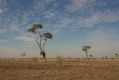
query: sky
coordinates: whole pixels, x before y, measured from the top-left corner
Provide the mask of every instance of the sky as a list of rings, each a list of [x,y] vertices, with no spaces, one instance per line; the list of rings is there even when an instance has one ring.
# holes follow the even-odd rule
[[[0,57],[3,58],[10,58],[21,57],[21,54],[25,52],[27,54],[26,57],[41,57],[39,49],[36,43],[35,44],[35,39],[34,35],[28,32],[27,33],[27,29],[31,27],[32,24],[36,23],[40,23],[44,26],[43,27],[42,31],[49,32],[53,33],[53,39],[48,41],[45,47],[46,49],[47,57],[56,57],[58,56],[79,58],[84,57],[86,57],[85,53],[82,50],[82,46],[86,45],[90,45],[92,47],[89,51],[89,55],[93,55],[95,57],[104,57],[102,56],[115,57],[114,53],[119,53],[119,0],[0,0]]]

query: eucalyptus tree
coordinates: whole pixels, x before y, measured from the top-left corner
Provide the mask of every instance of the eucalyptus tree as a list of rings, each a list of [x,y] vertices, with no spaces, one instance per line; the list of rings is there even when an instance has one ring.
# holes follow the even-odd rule
[[[108,59],[108,56],[105,56],[105,59]]]
[[[92,57],[93,59],[93,55],[89,55],[91,59]]]
[[[115,53],[116,60],[117,59],[118,59],[119,56],[118,53]]]
[[[89,59],[88,52],[90,48],[91,50],[91,46],[87,45],[82,47],[82,51],[84,51],[85,52],[88,59]]]
[[[43,60],[44,58],[46,62],[46,53],[44,49],[44,45],[45,46],[47,41],[49,40],[47,39],[52,39],[53,35],[52,37],[52,33],[48,32],[43,32],[39,31],[43,28],[43,25],[41,24],[34,24],[31,26],[32,27],[28,29],[28,32],[30,32],[34,34],[35,36],[36,34],[36,42],[40,50],[40,55],[44,56],[43,57]]]
[[[22,53],[21,55],[22,57],[21,62],[23,62],[24,63],[25,61],[24,57],[26,56],[26,53]],[[22,66],[24,67],[25,65],[25,64]]]
[[[22,53],[21,56],[24,58],[26,55],[26,53]]]

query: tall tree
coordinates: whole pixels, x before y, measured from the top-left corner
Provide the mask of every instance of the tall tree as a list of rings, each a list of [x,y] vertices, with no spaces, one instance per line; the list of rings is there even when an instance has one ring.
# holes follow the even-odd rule
[[[46,54],[44,48],[45,45],[48,39],[52,39],[52,33],[48,32],[41,33],[40,31],[43,27],[42,24],[33,24],[31,28],[28,29],[28,32],[30,32],[34,34],[35,36],[36,34],[36,42],[40,50],[40,55],[44,56],[43,57],[43,60],[44,58],[46,62]]]
[[[91,46],[87,45],[82,47],[82,51],[84,51],[85,52],[88,59],[89,59],[88,54],[88,50],[91,49]]]

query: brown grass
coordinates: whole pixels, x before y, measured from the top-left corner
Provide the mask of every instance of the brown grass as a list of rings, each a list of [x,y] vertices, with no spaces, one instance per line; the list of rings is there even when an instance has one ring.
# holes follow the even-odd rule
[[[48,63],[46,65],[45,62],[41,59],[40,59],[36,61],[30,60],[30,64],[29,61],[29,59],[3,59],[5,60],[0,60],[0,80],[119,80],[119,60],[115,59],[114,60],[108,59],[98,59],[92,60],[94,59],[89,60],[85,59],[67,59],[63,60],[62,64],[62,66],[60,61],[60,63],[56,60],[58,59],[48,59]]]

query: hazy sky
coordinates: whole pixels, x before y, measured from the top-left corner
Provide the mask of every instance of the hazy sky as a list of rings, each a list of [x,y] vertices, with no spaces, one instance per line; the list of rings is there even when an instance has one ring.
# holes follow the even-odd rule
[[[27,32],[27,29],[34,23],[42,23],[44,27],[43,31],[48,31],[53,33],[53,39],[48,41],[48,44],[46,44],[46,52],[48,57],[55,57],[58,55],[66,57],[85,57],[85,53],[81,51],[81,47],[84,45],[91,45],[92,47],[89,52],[89,54],[91,54],[95,56],[95,57],[99,57],[107,55],[107,56],[112,57],[114,56],[114,53],[119,53],[119,0],[0,0],[0,57],[20,57],[20,54],[24,52],[28,55],[26,56],[35,57],[43,57],[41,56],[40,56],[38,47],[35,42],[35,38],[32,34]]]

